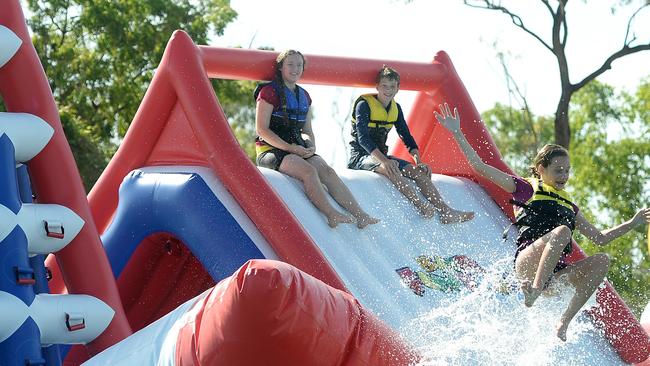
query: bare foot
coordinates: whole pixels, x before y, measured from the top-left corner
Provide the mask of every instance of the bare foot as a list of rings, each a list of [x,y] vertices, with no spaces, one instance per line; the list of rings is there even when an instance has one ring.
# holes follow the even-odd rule
[[[362,229],[369,225],[375,224],[379,222],[380,222],[380,220],[369,215],[365,213],[362,214],[357,216],[356,215],[357,225],[358,229]]]
[[[337,212],[337,213],[329,217],[327,217],[328,224],[331,228],[335,228],[339,225],[337,224],[346,223],[355,223],[356,221],[354,217],[347,215],[342,214]]]
[[[557,335],[558,338],[564,342],[566,341],[567,337],[566,332],[567,334],[568,323],[566,324],[559,322],[556,327]]]
[[[440,212],[440,220],[442,224],[448,224],[465,222],[474,218],[474,212],[468,211],[462,211],[449,208]]]
[[[541,293],[542,292],[538,289],[533,288],[533,287],[530,281],[523,281],[521,284],[521,289],[524,295],[524,302],[526,307],[532,307],[532,306]]]
[[[421,215],[426,219],[430,219],[431,218],[435,215],[436,209],[433,205],[427,202],[422,204],[418,207],[418,211],[419,209]]]

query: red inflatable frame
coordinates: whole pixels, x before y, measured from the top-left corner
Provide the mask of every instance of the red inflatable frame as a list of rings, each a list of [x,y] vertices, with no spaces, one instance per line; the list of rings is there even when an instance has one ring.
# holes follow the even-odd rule
[[[340,290],[346,290],[344,284],[297,220],[242,151],[214,94],[209,78],[268,80],[272,75],[276,52],[196,46],[187,34],[178,30],[171,38],[159,67],[128,132],[117,153],[87,198],[75,162],[64,135],[49,85],[30,39],[18,1],[7,1],[0,15],[0,23],[13,30],[24,42],[18,52],[0,71],[0,91],[8,111],[33,113],[47,121],[55,130],[52,142],[28,165],[38,203],[55,203],[69,207],[85,220],[86,225],[72,243],[55,255],[61,275],[52,284],[53,292],[85,293],[99,298],[115,309],[116,314],[108,330],[86,347],[93,355],[131,334],[114,279],[98,236],[109,224],[117,206],[118,185],[129,171],[147,165],[200,165],[210,167],[239,203],[282,260]],[[408,121],[425,159],[436,173],[467,177],[482,185],[510,218],[513,212],[506,195],[488,182],[475,176],[446,131],[434,123],[431,112],[443,101],[458,107],[463,123],[462,127],[470,142],[486,162],[504,171],[509,172],[447,55],[440,51],[432,63],[421,63],[307,55],[309,65],[301,82],[316,84],[373,87],[375,72],[386,62],[402,74],[401,89],[419,91]],[[647,358],[650,347],[648,336],[611,286],[607,285],[598,295],[601,307],[594,316],[604,327],[606,335],[625,362],[640,362]],[[406,152],[397,146],[393,152],[404,157]],[[585,256],[578,250],[573,259]],[[48,266],[57,267],[50,257]]]

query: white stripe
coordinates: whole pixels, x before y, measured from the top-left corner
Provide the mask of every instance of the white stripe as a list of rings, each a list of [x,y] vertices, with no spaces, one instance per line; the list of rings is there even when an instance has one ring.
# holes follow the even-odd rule
[[[15,54],[20,47],[22,43],[21,39],[11,30],[4,26],[0,25],[0,67],[4,66]]]
[[[47,144],[53,135],[54,131],[50,125],[42,119],[34,115],[26,113],[16,113],[0,112],[0,136],[5,133],[14,144],[16,161],[20,163],[26,162],[30,160],[40,152]]]

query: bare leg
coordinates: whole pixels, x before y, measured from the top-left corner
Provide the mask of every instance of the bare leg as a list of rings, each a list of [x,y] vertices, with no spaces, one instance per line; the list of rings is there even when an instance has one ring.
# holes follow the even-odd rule
[[[568,273],[568,279],[575,289],[575,292],[568,305],[566,310],[562,315],[556,327],[557,331],[557,335],[562,341],[566,341],[566,333],[568,325],[582,307],[602,282],[609,268],[609,259],[605,254],[599,253],[578,262],[562,271],[558,272],[556,276]]]
[[[558,262],[564,248],[571,239],[571,232],[569,228],[565,226],[559,226],[537,240],[521,252],[517,258],[516,263],[516,272],[522,284],[522,289],[525,299],[525,305],[529,307],[532,306],[537,298],[541,293],[546,283],[552,275],[554,269]]]
[[[418,194],[408,183],[407,178],[402,176],[395,179],[390,176],[384,168],[380,165],[374,171],[385,176],[395,185],[399,192],[403,194],[408,200],[414,204],[422,216],[427,219],[432,218],[436,211],[436,207],[427,200],[422,199]]]
[[[344,215],[333,207],[329,202],[327,198],[326,193],[319,179],[316,169],[302,158],[294,154],[290,154],[283,159],[279,169],[279,171],[297,179],[303,183],[306,195],[315,206],[326,216],[329,226],[333,228],[340,223],[354,223],[355,219],[348,215]]]
[[[355,217],[357,221],[357,226],[362,229],[369,225],[378,223],[380,220],[371,216],[362,209],[351,192],[338,175],[321,157],[316,155],[306,160],[318,171],[319,180],[327,187],[329,193],[334,199],[338,203]]]
[[[431,180],[431,176],[416,166],[412,165],[408,165],[403,170],[404,175],[409,178],[414,180],[428,201],[431,202],[436,209],[440,214],[440,221],[444,224],[457,223],[471,220],[474,216],[474,212],[469,212],[457,210],[452,208],[446,204],[440,195],[437,189]]]

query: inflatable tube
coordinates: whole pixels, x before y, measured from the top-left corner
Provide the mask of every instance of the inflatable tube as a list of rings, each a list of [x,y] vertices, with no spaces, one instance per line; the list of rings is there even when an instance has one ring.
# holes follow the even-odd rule
[[[417,355],[403,344],[398,335],[368,312],[349,294],[329,286],[309,275],[285,263],[271,260],[250,260],[230,277],[219,283],[210,294],[195,304],[196,319],[186,324],[179,332],[176,349],[176,365],[308,365],[319,366],[407,365],[417,361]]]

